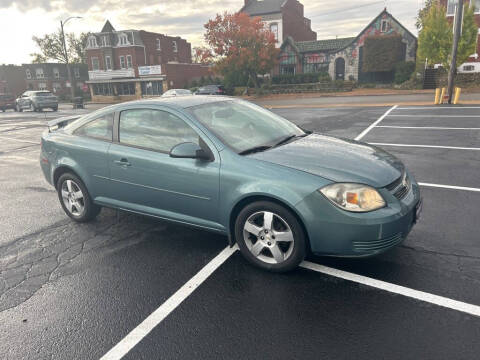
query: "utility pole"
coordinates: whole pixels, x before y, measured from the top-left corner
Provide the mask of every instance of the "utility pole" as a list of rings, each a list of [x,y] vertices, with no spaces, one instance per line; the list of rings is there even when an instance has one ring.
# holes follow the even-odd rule
[[[456,6],[454,28],[453,43],[452,48],[451,59],[451,63],[449,72],[448,77],[448,103],[451,104],[453,95],[454,83],[454,77],[456,73],[457,67],[456,61],[457,61],[458,44],[461,36],[463,15],[463,0],[456,0],[459,2]]]
[[[77,19],[81,19],[81,17],[69,17],[64,21],[60,21],[61,27],[61,37],[66,64],[68,77],[68,80],[70,84],[71,98],[72,103],[73,103],[73,99],[75,95],[75,88],[72,79],[71,70],[69,64],[68,52],[67,51],[65,38],[64,29],[65,24],[71,19],[75,18]]]

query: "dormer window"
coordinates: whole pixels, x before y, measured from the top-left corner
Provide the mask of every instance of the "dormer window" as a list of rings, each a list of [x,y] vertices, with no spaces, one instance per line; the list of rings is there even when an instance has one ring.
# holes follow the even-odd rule
[[[94,48],[98,47],[97,41],[95,36],[92,36],[88,38],[88,44],[90,48]]]
[[[119,45],[124,46],[129,44],[127,35],[125,34],[120,34],[119,37]]]
[[[102,36],[101,38],[101,42],[102,46],[107,47],[105,46],[110,46],[110,40],[108,36]]]
[[[177,42],[176,41],[172,41],[173,52],[178,52]]]
[[[161,43],[159,38],[157,38],[156,41],[156,48],[157,50],[161,50]]]

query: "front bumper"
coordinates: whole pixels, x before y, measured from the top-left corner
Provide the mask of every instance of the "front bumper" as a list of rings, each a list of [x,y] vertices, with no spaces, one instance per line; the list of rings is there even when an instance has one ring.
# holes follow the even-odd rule
[[[375,255],[385,251],[401,243],[407,236],[416,222],[421,208],[421,199],[418,184],[412,180],[412,185],[408,193],[402,200],[398,200],[387,189],[380,189],[379,191],[387,202],[387,206],[381,209],[365,213],[354,213],[345,211],[333,205],[320,192],[315,192],[296,205],[296,207],[303,219],[310,241],[311,250],[314,254],[347,257],[362,257]]]

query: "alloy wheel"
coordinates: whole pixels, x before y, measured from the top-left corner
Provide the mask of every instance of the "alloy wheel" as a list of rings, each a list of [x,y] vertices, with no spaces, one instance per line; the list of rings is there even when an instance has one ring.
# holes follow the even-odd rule
[[[243,234],[244,240],[247,247],[251,254],[261,261],[266,263],[275,264],[280,264],[287,260],[292,254],[295,240],[293,232],[287,222],[277,214],[267,211],[261,211],[253,214],[247,219],[244,225]]]
[[[85,210],[85,204],[84,195],[78,184],[73,181],[68,179],[62,183],[61,192],[63,202],[66,208],[72,215],[77,217],[82,216]]]

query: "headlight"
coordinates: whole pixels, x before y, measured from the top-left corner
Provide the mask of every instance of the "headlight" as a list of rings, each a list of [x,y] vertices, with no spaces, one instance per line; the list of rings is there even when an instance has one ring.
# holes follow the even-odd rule
[[[355,212],[365,212],[375,210],[384,207],[386,204],[381,195],[373,188],[363,184],[345,183],[338,183],[334,184],[328,185],[321,189],[318,190],[336,205],[345,210]]]

